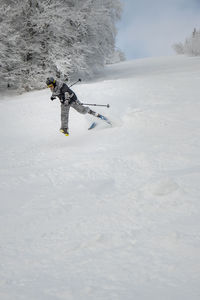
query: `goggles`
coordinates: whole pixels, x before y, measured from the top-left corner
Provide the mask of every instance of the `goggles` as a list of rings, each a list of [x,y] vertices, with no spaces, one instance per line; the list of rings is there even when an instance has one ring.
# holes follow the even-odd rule
[[[47,87],[50,88],[54,86],[52,82],[51,84],[48,84]]]

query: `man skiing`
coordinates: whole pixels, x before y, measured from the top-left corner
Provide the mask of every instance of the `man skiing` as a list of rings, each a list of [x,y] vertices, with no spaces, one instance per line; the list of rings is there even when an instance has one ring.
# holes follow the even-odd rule
[[[60,132],[66,135],[67,137],[69,134],[68,127],[69,113],[70,107],[72,107],[78,112],[82,114],[86,114],[88,113],[109,123],[108,119],[101,115],[93,111],[88,107],[83,106],[82,104],[77,98],[76,94],[69,88],[67,84],[60,82],[56,80],[52,77],[48,77],[46,81],[47,87],[51,88],[52,94],[51,99],[52,101],[58,97],[60,101],[61,105],[61,125]]]

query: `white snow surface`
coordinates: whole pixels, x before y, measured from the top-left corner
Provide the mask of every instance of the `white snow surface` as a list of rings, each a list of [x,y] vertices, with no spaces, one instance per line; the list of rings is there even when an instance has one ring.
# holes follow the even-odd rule
[[[100,77],[89,83],[74,86],[74,90],[82,102],[105,104],[109,103],[111,107],[93,109],[109,117],[113,123],[112,127],[101,122],[94,130],[88,131],[88,119],[71,108],[70,121],[70,137],[59,134],[60,122],[60,106],[59,101],[50,102],[50,90],[37,91],[16,96],[2,96],[0,103],[0,166],[0,300],[7,300],[148,300],[200,300],[200,99],[200,58],[175,57],[177,56],[128,61],[107,67]]]

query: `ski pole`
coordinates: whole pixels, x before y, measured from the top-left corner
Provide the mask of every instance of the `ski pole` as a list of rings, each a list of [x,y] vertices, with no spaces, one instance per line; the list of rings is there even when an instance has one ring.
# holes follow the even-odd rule
[[[81,82],[81,78],[78,79],[78,80],[69,86],[70,87],[71,87],[76,84],[76,83]]]
[[[108,104],[102,104],[104,105],[98,104],[91,104],[85,103],[81,103],[81,105],[92,106],[100,106],[109,108],[111,106]]]

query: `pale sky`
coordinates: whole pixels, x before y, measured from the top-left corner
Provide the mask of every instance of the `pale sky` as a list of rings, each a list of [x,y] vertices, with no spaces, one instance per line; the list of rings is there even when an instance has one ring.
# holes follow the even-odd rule
[[[155,56],[166,56],[176,54],[172,48],[173,43],[184,42],[185,38],[191,35],[194,28],[200,29],[200,0],[122,0],[124,8],[121,20],[118,24],[118,32],[116,46],[122,50],[125,54],[127,59],[131,59]]]

